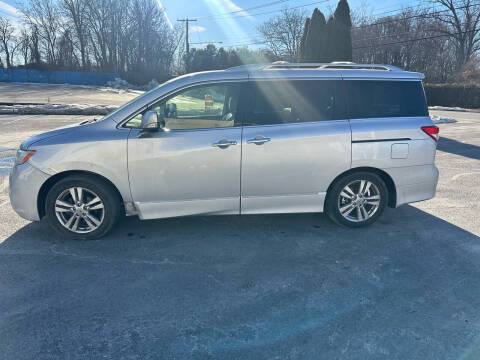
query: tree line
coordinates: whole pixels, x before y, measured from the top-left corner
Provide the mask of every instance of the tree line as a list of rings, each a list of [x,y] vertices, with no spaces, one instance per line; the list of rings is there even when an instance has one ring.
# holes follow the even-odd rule
[[[298,7],[286,8],[262,23],[256,30],[263,45],[252,50],[247,47],[216,47],[210,44],[203,48],[192,48],[188,54],[184,50],[184,36],[182,27],[170,24],[156,0],[28,0],[21,10],[23,21],[15,21],[0,17],[0,67],[27,67],[31,68],[117,72],[125,79],[136,84],[146,83],[153,78],[160,80],[180,73],[225,68],[247,63],[262,63],[280,60],[304,62],[352,61],[360,63],[381,63],[395,65],[409,71],[425,72],[428,81],[439,82],[455,81],[478,82],[480,42],[480,3],[476,0],[430,0],[428,7],[412,6],[387,16],[370,15],[365,8],[351,11],[347,0],[340,0],[332,13],[326,17],[318,8],[309,16]]]
[[[327,19],[319,9],[315,9],[310,17],[299,9],[286,9],[279,15],[262,24],[258,30],[268,48],[275,54],[290,61],[309,62],[353,61],[359,63],[374,63],[395,65],[408,71],[423,72],[429,82],[465,82],[480,83],[480,2],[469,0],[432,0],[429,7],[406,7],[390,16],[371,16],[364,10],[351,12],[347,0],[340,0],[334,12]],[[304,24],[302,29],[299,24]]]
[[[117,72],[138,82],[169,75],[175,66],[175,58],[181,43],[182,33],[180,29],[173,30],[155,0],[30,0],[20,9],[23,17],[21,22],[0,18],[0,47],[6,67],[13,67],[16,58],[29,68]],[[0,67],[4,67],[2,61],[0,55]]]
[[[221,47],[219,48],[212,44],[208,44],[205,48],[196,49],[196,48],[191,49],[187,55],[187,53],[183,55],[184,66],[185,72],[193,72],[220,69],[224,69],[244,64],[263,63],[268,63],[274,61],[279,60],[272,51],[263,49],[255,50],[251,50],[245,47],[233,48],[227,48]]]

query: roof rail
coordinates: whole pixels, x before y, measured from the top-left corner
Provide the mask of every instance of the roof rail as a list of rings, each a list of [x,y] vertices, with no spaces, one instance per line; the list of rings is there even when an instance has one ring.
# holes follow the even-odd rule
[[[265,64],[246,64],[244,65],[240,65],[232,67],[226,69],[226,71],[239,71],[248,70],[258,70],[263,68],[267,65]]]
[[[287,69],[321,69],[354,70],[369,70],[392,71],[403,71],[399,68],[391,65],[373,64],[359,64],[352,62],[342,62],[320,63],[291,63],[283,61],[279,61],[268,64],[262,64],[242,65],[226,69],[229,70],[264,70]]]
[[[316,69],[320,68],[320,67],[325,64],[317,63],[290,63],[286,62],[284,63],[274,63],[266,65],[266,66],[262,68],[266,70],[273,69]]]
[[[357,64],[355,62],[345,61],[334,61],[329,64],[340,64],[353,65]]]
[[[367,70],[377,70],[388,71],[397,70],[399,69],[389,66],[385,65],[367,64],[357,64],[350,62],[332,62],[332,63],[321,66],[322,69],[344,69]]]
[[[352,62],[333,62],[329,63],[279,63],[281,64],[273,63],[263,68],[266,69],[343,69],[366,70],[398,71],[402,70],[394,66],[374,64],[359,64]]]

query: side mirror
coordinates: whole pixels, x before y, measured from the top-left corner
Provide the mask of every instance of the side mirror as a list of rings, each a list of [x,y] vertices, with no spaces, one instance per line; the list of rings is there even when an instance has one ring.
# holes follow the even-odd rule
[[[158,116],[157,112],[152,110],[149,110],[143,114],[141,121],[141,128],[144,130],[157,130],[159,129]]]

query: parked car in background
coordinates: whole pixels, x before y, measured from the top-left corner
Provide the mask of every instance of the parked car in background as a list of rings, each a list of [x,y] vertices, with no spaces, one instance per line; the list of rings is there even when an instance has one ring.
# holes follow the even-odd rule
[[[423,75],[384,65],[364,65],[349,63],[309,64],[275,64],[241,66],[225,70],[190,74],[173,79],[128,103],[101,120],[43,133],[24,142],[18,151],[16,163],[10,175],[11,205],[20,216],[35,221],[46,217],[51,226],[61,234],[77,239],[99,238],[111,230],[122,214],[137,215],[142,219],[195,215],[325,212],[336,223],[350,227],[367,226],[379,218],[386,206],[395,207],[408,203],[432,198],[436,190],[438,171],[434,163],[439,130],[429,117],[422,82]]]

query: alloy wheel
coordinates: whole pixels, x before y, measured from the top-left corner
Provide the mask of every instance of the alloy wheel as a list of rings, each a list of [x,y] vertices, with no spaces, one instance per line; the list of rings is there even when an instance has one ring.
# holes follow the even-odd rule
[[[105,207],[101,198],[95,192],[83,187],[71,187],[61,192],[58,196],[55,202],[55,213],[59,221],[64,227],[73,232],[81,234],[91,232],[99,228],[103,221],[105,216]]]
[[[338,201],[338,210],[343,217],[349,221],[354,222],[364,222],[371,218],[377,211],[379,209],[381,198],[380,192],[378,188],[373,182],[366,180],[354,180],[346,185],[339,194]]]

